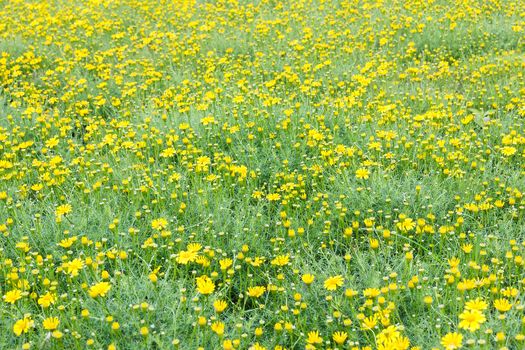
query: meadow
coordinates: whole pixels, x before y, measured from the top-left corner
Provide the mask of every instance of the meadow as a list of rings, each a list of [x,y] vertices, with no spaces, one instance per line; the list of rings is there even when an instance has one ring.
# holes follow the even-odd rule
[[[0,349],[267,349],[438,350],[469,349],[525,349],[525,0],[208,0],[0,0]]]

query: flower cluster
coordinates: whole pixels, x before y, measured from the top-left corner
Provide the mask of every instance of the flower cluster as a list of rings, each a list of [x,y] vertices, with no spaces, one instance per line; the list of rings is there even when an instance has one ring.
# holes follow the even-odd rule
[[[523,0],[460,1],[340,0],[252,1],[138,0],[4,1],[0,9],[0,281],[1,348],[44,349],[350,349],[354,350],[455,349],[516,349],[525,348],[525,73],[525,4]]]

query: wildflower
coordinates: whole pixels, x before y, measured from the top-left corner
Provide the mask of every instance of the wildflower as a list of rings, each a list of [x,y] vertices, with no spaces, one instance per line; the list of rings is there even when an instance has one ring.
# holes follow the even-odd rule
[[[453,333],[448,333],[443,337],[441,339],[441,343],[443,347],[447,350],[451,350],[458,349],[462,347],[463,336],[460,334],[455,332]]]
[[[44,318],[43,325],[44,329],[49,330],[55,330],[58,326],[60,322],[58,318],[56,317],[49,317],[45,319]]]
[[[232,259],[227,258],[225,259],[221,259],[219,262],[221,271],[222,270],[226,270],[230,267],[231,267],[233,263]]]
[[[27,333],[30,329],[34,327],[34,322],[29,316],[25,316],[24,318],[17,321],[15,323],[13,326],[13,332],[18,336],[22,335],[23,333]]]
[[[218,336],[222,336],[224,334],[225,326],[223,322],[218,321],[213,323],[212,323],[211,327],[212,331],[216,333]]]
[[[248,290],[248,296],[256,298],[258,298],[263,295],[266,290],[267,289],[263,286],[256,286],[252,287],[249,287]]]
[[[68,274],[72,277],[74,277],[78,276],[79,271],[84,267],[84,263],[81,258],[76,258],[71,261],[67,263],[65,263],[66,270]]]
[[[272,194],[268,194],[266,197],[268,201],[276,201],[280,199],[282,197],[277,193],[270,193]]]
[[[215,311],[219,313],[223,312],[227,307],[228,305],[225,301],[221,300],[216,300],[213,304]]]
[[[185,265],[189,263],[189,262],[193,262],[196,260],[197,256],[197,252],[193,251],[180,251],[177,256],[176,259],[177,263]]]
[[[362,327],[364,330],[368,330],[372,329],[377,326],[378,321],[377,317],[374,315],[375,316],[370,316],[363,319],[362,322]]]
[[[100,282],[90,287],[89,291],[89,295],[93,298],[101,297],[105,297],[111,288],[111,285],[107,282]]]
[[[342,286],[344,282],[344,278],[340,275],[335,275],[337,276],[330,277],[324,281],[324,288],[329,291],[333,291]]]
[[[503,313],[508,311],[512,308],[512,304],[506,299],[505,298],[501,298],[494,301],[494,306],[498,311]]]
[[[482,312],[478,310],[466,310],[461,314],[459,316],[460,320],[461,320],[459,324],[459,328],[468,330],[471,332],[473,332],[480,328],[480,325],[484,323],[486,319]]]
[[[346,340],[348,336],[349,335],[345,332],[334,332],[332,337],[335,342],[340,345],[344,343]]]
[[[360,168],[356,170],[355,175],[357,179],[368,179],[370,174],[370,172],[368,169],[364,168]]]
[[[165,218],[158,218],[160,219],[156,219],[151,222],[151,226],[154,230],[161,231],[167,228],[168,222]]]
[[[13,289],[15,290],[8,291],[3,297],[4,301],[7,303],[13,304],[18,300],[22,298],[22,291],[18,289]]]
[[[284,266],[288,264],[289,262],[289,255],[280,255],[271,261],[272,266],[273,265],[280,266]]]
[[[310,344],[321,344],[323,341],[322,337],[320,336],[318,331],[309,331],[308,334],[307,343]]]
[[[58,330],[54,330],[51,334],[53,338],[58,339],[62,338],[63,337],[63,333],[62,332]]]
[[[58,217],[61,217],[68,214],[72,212],[72,206],[69,204],[65,204],[57,207],[55,211],[55,215]]]
[[[43,295],[38,298],[38,304],[42,306],[43,308],[47,308],[56,301],[56,296],[48,292],[47,293]]]
[[[374,250],[379,248],[379,240],[377,239],[371,239],[369,240],[370,248],[373,249],[374,249]]]
[[[204,275],[202,276],[197,278],[196,281],[197,285],[197,289],[201,294],[206,295],[213,293],[215,289],[215,284],[208,276]]]
[[[488,306],[488,304],[480,298],[476,298],[476,299],[468,301],[465,305],[465,309],[470,310],[476,310],[481,311],[485,310]]]
[[[312,284],[315,278],[315,276],[311,274],[305,274],[303,275],[302,276],[302,281],[307,285],[308,285]]]

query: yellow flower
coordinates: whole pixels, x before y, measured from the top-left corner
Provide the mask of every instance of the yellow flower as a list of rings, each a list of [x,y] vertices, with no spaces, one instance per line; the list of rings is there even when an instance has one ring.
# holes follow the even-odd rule
[[[318,331],[309,331],[308,334],[307,343],[310,344],[321,344],[323,340],[320,336]]]
[[[7,303],[13,304],[18,300],[22,298],[22,294],[21,290],[17,289],[13,289],[15,290],[8,291],[3,297],[4,301]]]
[[[463,336],[460,334],[456,332],[452,333],[449,333],[442,337],[441,342],[442,346],[447,350],[451,350],[458,349],[462,347]]]
[[[355,175],[357,179],[368,179],[370,174],[370,172],[368,169],[364,168],[360,168],[356,170]]]
[[[434,299],[430,296],[425,296],[423,299],[424,303],[428,305],[432,304],[433,300]]]
[[[512,303],[510,303],[507,299],[503,298],[501,298],[494,301],[494,307],[499,311],[504,313],[505,312],[509,311],[512,307]]]
[[[459,316],[460,319],[459,328],[469,330],[467,331],[473,332],[480,328],[480,325],[484,323],[486,319],[482,312],[478,310],[467,310],[462,313]]]
[[[377,324],[379,322],[375,314],[374,316],[370,316],[363,319],[362,322],[362,329],[367,330],[373,329]]]
[[[198,254],[194,251],[180,251],[177,255],[176,259],[177,263],[185,265],[196,260]]]
[[[52,332],[52,337],[53,337],[57,339],[59,339],[63,337],[63,333],[61,331],[57,330],[56,330]]]
[[[77,241],[77,237],[73,236],[75,237],[65,238],[67,239],[63,239],[57,244],[63,248],[69,248]]]
[[[100,282],[90,287],[89,291],[89,295],[93,298],[99,297],[99,296],[103,297],[108,293],[111,288],[111,287],[110,283],[106,282]]]
[[[60,322],[58,318],[56,317],[49,317],[45,319],[44,318],[43,325],[44,329],[49,330],[55,330],[58,326]]]
[[[336,276],[330,277],[324,281],[324,288],[329,291],[335,291],[337,288],[342,286],[344,282],[344,278],[340,275],[338,275]]]
[[[496,341],[501,342],[503,342],[506,338],[506,337],[504,332],[498,332],[495,337]]]
[[[288,264],[289,262],[289,255],[279,255],[271,261],[271,265],[282,266],[284,266]]]
[[[222,270],[227,270],[233,263],[232,259],[228,258],[224,258],[226,259],[221,259],[219,262],[221,271]]]
[[[344,343],[346,340],[348,336],[349,335],[345,332],[334,332],[332,337],[335,342],[340,345]]]
[[[164,230],[167,226],[168,225],[168,221],[164,218],[158,218],[160,219],[156,219],[151,222],[151,227],[155,230],[160,231]]]
[[[198,292],[204,295],[212,294],[215,289],[215,284],[208,276],[204,275],[196,279],[197,287]]]
[[[314,275],[310,274],[303,274],[302,276],[302,280],[306,285],[310,285],[314,281],[315,277]]]
[[[72,206],[69,204],[65,204],[57,207],[55,213],[56,216],[59,217],[63,216],[72,212]]]
[[[25,316],[24,318],[17,321],[15,323],[13,327],[13,331],[15,335],[19,336],[23,333],[27,333],[33,326],[34,328],[34,322],[29,316]]]
[[[146,336],[149,334],[149,330],[148,327],[144,326],[140,328],[140,334],[145,337]]]
[[[192,244],[188,244],[187,249],[190,252],[197,252],[201,250],[202,246],[201,244],[197,243],[190,243]]]
[[[56,296],[48,292],[44,295],[40,296],[38,300],[38,304],[42,306],[43,308],[47,308],[56,301]]]
[[[217,335],[222,336],[224,333],[225,326],[223,322],[217,321],[211,325],[211,327],[212,331],[216,333]]]
[[[216,300],[213,304],[215,311],[219,313],[223,312],[227,307],[228,305],[225,301],[221,300]]]
[[[84,267],[84,263],[81,258],[76,258],[71,261],[67,263],[63,264],[66,269],[68,274],[72,277],[76,277],[81,269]]]
[[[256,286],[252,287],[249,287],[247,292],[248,296],[252,297],[257,298],[263,295],[266,290],[267,289],[263,286]]]
[[[276,193],[270,193],[272,194],[268,194],[266,197],[268,201],[276,201],[280,199],[281,198],[280,194]]]
[[[513,155],[517,152],[516,148],[511,146],[506,146],[502,148],[501,147],[501,152],[504,156],[509,157]]]
[[[468,301],[465,305],[465,309],[470,310],[476,310],[481,311],[485,310],[488,306],[487,303],[480,298],[476,298],[476,299]]]

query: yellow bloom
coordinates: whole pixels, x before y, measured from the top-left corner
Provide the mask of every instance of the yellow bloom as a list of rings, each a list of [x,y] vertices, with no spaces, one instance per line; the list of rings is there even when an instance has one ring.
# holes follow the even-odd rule
[[[485,310],[488,306],[487,303],[480,298],[476,298],[476,299],[468,301],[465,305],[465,309],[470,310],[476,310],[481,311]]]
[[[302,280],[305,284],[309,285],[314,282],[315,276],[311,274],[310,274],[303,274],[302,276]]]
[[[367,330],[373,329],[376,325],[377,325],[378,321],[377,317],[374,315],[375,316],[370,316],[363,319],[362,322],[362,329]]]
[[[57,339],[59,339],[63,337],[63,333],[61,331],[57,330],[56,330],[52,332],[52,337],[53,337]]]
[[[4,301],[7,303],[13,304],[18,300],[22,298],[22,294],[21,290],[17,289],[13,289],[15,290],[8,291],[3,297]]]
[[[168,221],[164,218],[158,218],[160,219],[156,219],[151,222],[151,227],[155,230],[160,231],[164,230],[167,226],[168,225]]]
[[[332,337],[335,342],[340,345],[344,343],[346,340],[348,336],[349,335],[345,332],[334,332]]]
[[[289,262],[289,255],[279,255],[271,261],[271,265],[282,266],[284,266],[288,264]]]
[[[84,263],[81,258],[76,258],[71,261],[67,263],[64,264],[64,268],[65,267],[67,272],[71,277],[75,277],[78,276],[79,271],[84,267]]]
[[[90,287],[89,291],[89,295],[93,298],[100,297],[98,296],[104,297],[108,293],[111,288],[111,287],[110,283],[106,282],[100,282]]]
[[[13,327],[13,331],[15,335],[19,336],[23,333],[27,333],[33,326],[34,328],[34,322],[29,316],[25,316],[24,318],[17,321],[15,323]]]
[[[455,332],[453,333],[449,333],[442,337],[441,342],[442,346],[447,350],[451,350],[458,349],[462,347],[463,336],[460,334]]]
[[[370,174],[370,172],[368,169],[364,168],[360,168],[356,170],[355,175],[357,179],[368,179]]]
[[[501,298],[494,301],[494,306],[497,310],[501,312],[505,312],[509,311],[512,307],[512,303],[510,303],[507,299],[503,298]]]
[[[59,217],[63,216],[72,212],[72,206],[69,204],[65,204],[57,207],[55,213],[56,216]]]
[[[177,255],[176,259],[177,263],[185,265],[189,263],[190,262],[194,262],[196,259],[198,255],[197,252],[193,251],[180,251]]]
[[[211,325],[211,327],[212,331],[216,333],[217,335],[222,336],[224,333],[225,326],[223,322],[217,321]]]
[[[330,277],[325,280],[324,283],[324,288],[329,291],[333,291],[342,286],[344,282],[344,278],[340,275],[338,275],[336,276]]]
[[[267,289],[263,286],[257,286],[253,287],[249,287],[248,290],[248,296],[252,297],[257,298],[263,295],[266,290]]]
[[[144,326],[140,328],[140,334],[145,337],[149,334],[149,330],[148,327]]]
[[[204,295],[212,294],[215,289],[215,284],[208,276],[204,275],[196,279],[197,287],[198,292]]]
[[[501,152],[504,156],[509,157],[513,155],[517,152],[516,148],[511,146],[506,146],[502,148],[501,147]]]
[[[471,332],[473,332],[480,328],[480,325],[486,321],[486,319],[482,312],[478,310],[467,310],[459,315],[460,321],[458,328],[465,329]]]
[[[58,326],[60,322],[58,318],[56,317],[49,317],[45,319],[44,318],[43,325],[44,329],[49,330],[55,330]]]
[[[268,201],[276,201],[280,199],[281,198],[280,194],[276,193],[270,193],[272,194],[268,194],[266,197]]]
[[[228,258],[224,258],[226,259],[221,259],[219,262],[221,271],[222,270],[227,270],[233,263],[232,259]]]
[[[323,340],[318,331],[309,331],[308,334],[307,343],[310,344],[321,344]]]
[[[223,312],[227,307],[228,305],[225,301],[221,300],[216,300],[213,304],[215,311],[219,313]]]
[[[39,297],[38,302],[38,304],[42,306],[43,308],[47,308],[56,301],[56,296],[48,292],[47,293]]]

